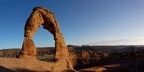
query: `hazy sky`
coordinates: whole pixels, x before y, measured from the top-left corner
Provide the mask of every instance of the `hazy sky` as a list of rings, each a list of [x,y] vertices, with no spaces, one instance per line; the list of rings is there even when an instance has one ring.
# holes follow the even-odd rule
[[[83,44],[104,45],[119,45],[140,44],[144,45],[144,0],[0,0],[0,10],[1,8],[0,15],[0,48],[21,48],[23,42],[24,36],[24,26],[27,19],[32,11],[33,8],[37,6],[42,6],[48,9],[54,13],[56,18],[60,25],[61,32],[63,33],[66,43],[66,44],[79,45]],[[50,46],[54,46],[54,42],[53,37],[48,31],[42,28],[42,25],[39,30],[36,33],[33,38],[34,42],[35,43],[37,47]]]

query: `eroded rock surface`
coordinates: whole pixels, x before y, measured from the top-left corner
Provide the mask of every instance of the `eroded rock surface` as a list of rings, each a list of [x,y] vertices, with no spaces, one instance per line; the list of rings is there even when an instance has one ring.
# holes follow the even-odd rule
[[[19,57],[22,58],[36,58],[36,47],[33,41],[31,40],[33,39],[25,38],[23,43],[22,50],[20,53]]]
[[[53,69],[54,71],[58,70],[60,71],[66,69],[73,69],[73,67],[70,61],[69,57],[69,53],[64,40],[62,33],[60,31],[59,25],[55,18],[54,14],[50,11],[45,8],[41,7],[35,7],[33,10],[33,11],[30,16],[27,20],[25,26],[25,31],[24,38],[25,36],[24,42],[23,44],[21,53],[19,55],[20,58],[36,58],[36,48],[32,40],[33,37],[35,33],[38,29],[41,26],[39,25],[43,25],[43,28],[47,30],[54,36],[55,44],[55,55],[56,63],[55,61]],[[66,67],[61,67],[64,66]],[[55,69],[58,68],[60,69]]]

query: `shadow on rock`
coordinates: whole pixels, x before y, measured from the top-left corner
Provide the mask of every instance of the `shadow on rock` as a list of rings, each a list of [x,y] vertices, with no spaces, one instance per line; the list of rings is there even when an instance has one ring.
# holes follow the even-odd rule
[[[16,72],[12,70],[4,67],[0,66],[0,72]]]
[[[40,72],[38,71],[31,70],[25,69],[17,69],[16,72]],[[50,71],[39,71],[42,72],[52,72]]]
[[[63,71],[65,72],[76,72],[76,71],[68,69],[68,70]]]
[[[85,70],[81,70],[78,72],[97,72],[95,71],[91,71]]]

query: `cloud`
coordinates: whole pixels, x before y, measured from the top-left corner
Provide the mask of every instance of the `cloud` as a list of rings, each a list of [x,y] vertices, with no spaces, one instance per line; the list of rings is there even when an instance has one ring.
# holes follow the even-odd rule
[[[108,40],[110,39],[103,41],[101,41],[88,44],[91,45],[144,45],[144,37],[136,37],[134,38],[120,38],[114,39]]]

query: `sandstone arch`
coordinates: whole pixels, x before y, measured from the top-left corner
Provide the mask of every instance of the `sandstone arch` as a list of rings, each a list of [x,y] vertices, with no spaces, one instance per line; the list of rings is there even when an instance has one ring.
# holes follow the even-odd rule
[[[33,11],[30,16],[27,20],[25,25],[24,40],[22,48],[22,50],[19,55],[19,58],[36,58],[36,47],[32,39],[33,36],[40,26],[41,25],[43,25],[43,28],[47,30],[54,36],[55,44],[55,55],[56,63],[55,61],[54,66],[60,66],[62,62],[68,69],[73,69],[72,65],[69,58],[69,53],[64,40],[62,33],[60,31],[59,25],[55,18],[54,14],[50,11],[45,8],[41,7],[35,7],[33,10]]]

